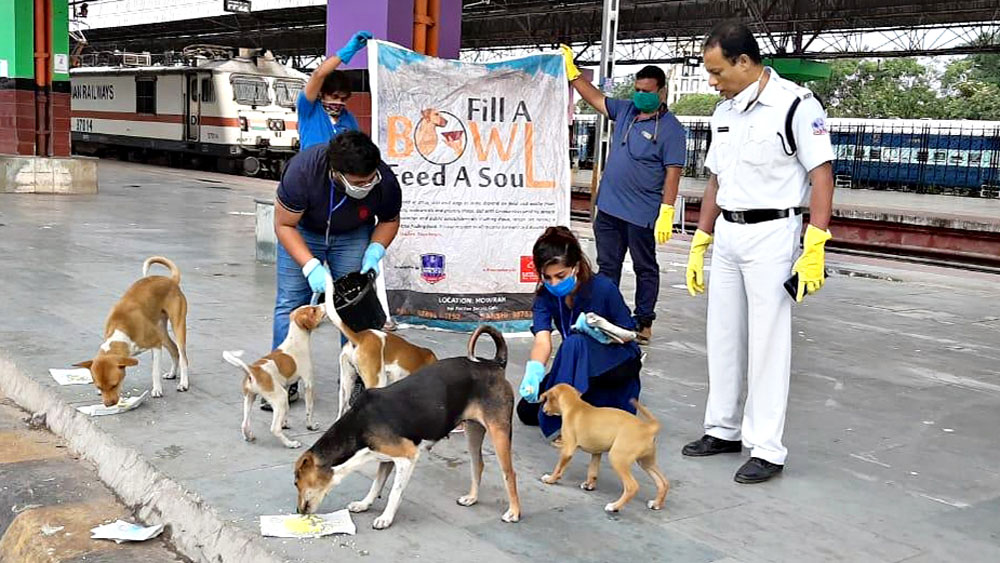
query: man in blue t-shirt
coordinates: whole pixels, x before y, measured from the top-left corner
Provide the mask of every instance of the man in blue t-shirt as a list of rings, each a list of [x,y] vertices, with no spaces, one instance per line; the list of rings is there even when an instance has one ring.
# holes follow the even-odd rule
[[[277,240],[277,292],[274,311],[272,349],[277,347],[287,336],[290,311],[309,303],[313,294],[325,292],[327,267],[335,279],[352,272],[380,271],[379,263],[398,231],[402,196],[399,184],[393,172],[381,159],[380,151],[367,135],[358,131],[348,131],[337,136],[326,145],[316,145],[299,153],[289,161],[277,189],[275,209],[275,232]],[[289,388],[289,402],[297,399],[297,389]]]
[[[593,221],[599,271],[619,284],[626,250],[631,255],[636,281],[634,316],[638,327],[640,344],[648,344],[658,296],[660,275],[656,255],[656,243],[664,244],[671,238],[674,219],[674,205],[686,156],[686,131],[665,104],[666,78],[662,69],[646,65],[636,74],[632,101],[606,98],[590,81],[580,79],[581,73],[574,64],[572,51],[563,44],[567,76],[574,88],[590,106],[616,123],[598,193],[596,216]]]
[[[365,31],[359,31],[332,57],[323,62],[313,73],[297,99],[298,128],[301,151],[317,144],[326,144],[335,136],[345,131],[359,129],[356,119],[346,108],[346,104],[351,95],[350,81],[345,73],[335,70],[341,63],[348,63],[358,51],[364,47],[368,39],[372,39],[372,33]]]

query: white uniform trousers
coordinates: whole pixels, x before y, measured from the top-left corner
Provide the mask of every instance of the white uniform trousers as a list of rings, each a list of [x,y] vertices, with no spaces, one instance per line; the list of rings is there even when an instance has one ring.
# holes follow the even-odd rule
[[[706,434],[725,440],[741,440],[754,456],[776,464],[784,464],[787,451],[782,444],[791,366],[791,309],[793,301],[782,286],[790,275],[802,225],[801,215],[753,224],[729,223],[721,215],[716,222],[708,292],[707,338],[709,392],[705,418]],[[745,380],[747,384],[745,407],[740,411]]]

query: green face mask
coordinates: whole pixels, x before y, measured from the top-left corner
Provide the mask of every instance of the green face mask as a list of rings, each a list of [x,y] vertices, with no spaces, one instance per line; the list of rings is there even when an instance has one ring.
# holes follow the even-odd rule
[[[647,113],[655,111],[660,105],[660,99],[658,94],[654,92],[642,92],[636,91],[633,96],[633,103],[640,112]]]

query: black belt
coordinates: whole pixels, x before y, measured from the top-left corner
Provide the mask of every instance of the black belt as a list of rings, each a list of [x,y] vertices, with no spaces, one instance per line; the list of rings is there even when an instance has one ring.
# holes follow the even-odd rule
[[[787,209],[756,209],[741,211],[731,211],[722,209],[721,212],[725,220],[732,223],[745,224],[753,224],[793,216],[804,212],[806,208],[798,207]]]

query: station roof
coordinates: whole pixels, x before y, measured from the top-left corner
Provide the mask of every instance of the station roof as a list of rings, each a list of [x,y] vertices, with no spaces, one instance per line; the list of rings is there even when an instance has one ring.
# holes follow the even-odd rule
[[[919,0],[621,0],[618,36],[620,40],[686,38],[703,36],[718,21],[732,17],[741,18],[762,34],[813,34],[839,30],[872,30],[946,26],[968,22],[996,22],[1000,16],[997,0],[930,1]],[[282,56],[321,55],[325,48],[326,7],[321,5],[267,10],[246,14],[236,14],[130,26],[89,30],[85,33],[92,48],[158,52],[181,49],[193,43],[209,43],[267,48]],[[603,0],[463,0],[462,49],[475,49],[550,45],[561,42],[597,44],[600,40]]]

